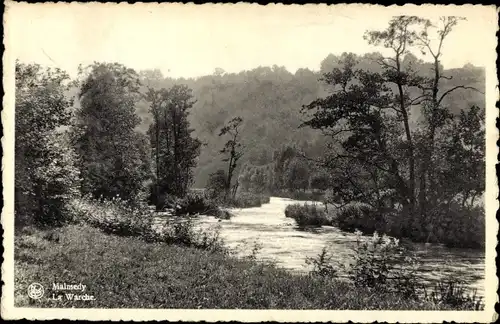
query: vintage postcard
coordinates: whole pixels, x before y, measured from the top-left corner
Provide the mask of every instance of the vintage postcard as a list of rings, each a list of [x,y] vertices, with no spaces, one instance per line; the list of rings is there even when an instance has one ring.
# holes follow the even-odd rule
[[[495,273],[498,183],[495,173],[498,152],[496,55],[497,9],[493,6],[422,6],[237,4],[26,3],[7,1],[4,17],[2,174],[4,205],[2,212],[3,248],[1,313],[4,319],[133,320],[279,322],[494,322],[498,283]]]

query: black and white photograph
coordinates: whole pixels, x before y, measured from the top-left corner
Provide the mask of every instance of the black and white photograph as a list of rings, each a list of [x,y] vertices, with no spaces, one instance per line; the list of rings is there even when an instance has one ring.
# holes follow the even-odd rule
[[[498,182],[494,171],[498,153],[496,52],[497,8],[493,6],[278,5],[230,4],[26,3],[7,1],[4,22],[3,179],[2,225],[4,230],[2,318],[53,319],[239,321],[474,322],[495,322],[498,281],[495,272]]]

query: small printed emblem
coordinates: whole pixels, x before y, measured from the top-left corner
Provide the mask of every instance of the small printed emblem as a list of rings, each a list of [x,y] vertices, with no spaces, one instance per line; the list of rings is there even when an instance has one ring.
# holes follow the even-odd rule
[[[33,299],[39,299],[43,296],[44,292],[44,288],[41,284],[37,283],[32,283],[28,288],[28,296]]]

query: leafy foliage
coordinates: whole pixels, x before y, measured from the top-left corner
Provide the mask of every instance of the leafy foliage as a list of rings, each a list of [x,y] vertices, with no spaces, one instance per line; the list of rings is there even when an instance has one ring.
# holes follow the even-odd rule
[[[149,163],[149,149],[144,135],[137,133],[134,128],[139,125],[140,119],[135,113],[135,105],[139,99],[139,80],[135,71],[119,64],[96,63],[81,71],[83,78],[80,84],[80,99],[81,107],[77,112],[77,122],[74,136],[76,149],[79,155],[79,166],[83,180],[82,185],[82,192],[96,197],[112,198],[118,196],[126,200],[136,200],[145,191],[147,181],[151,178],[151,171]]]
[[[434,289],[429,292],[425,291],[425,299],[426,299],[437,305],[448,305],[457,309],[484,310],[484,304],[481,297],[477,296],[475,291],[470,294],[468,288],[463,284],[465,283],[455,280],[445,280],[445,281],[436,283]]]
[[[484,120],[483,109],[474,106],[461,110],[449,105],[451,94],[464,90],[479,91],[473,87],[461,84],[451,86],[441,81],[449,79],[440,63],[443,41],[460,20],[454,17],[443,17],[438,28],[429,21],[412,16],[400,16],[391,20],[388,27],[382,31],[367,31],[366,38],[369,43],[391,49],[394,54],[391,58],[376,54],[370,58],[380,66],[378,70],[368,68],[353,54],[345,54],[331,70],[323,74],[323,80],[330,89],[329,96],[319,98],[304,106],[302,112],[306,118],[304,125],[321,131],[332,140],[321,163],[335,180],[331,185],[337,203],[344,204],[358,200],[376,209],[370,216],[363,217],[350,212],[341,218],[358,227],[368,233],[379,230],[420,241],[446,241],[444,233],[449,226],[445,220],[460,200],[463,211],[454,214],[461,217],[468,215],[476,200],[484,191]],[[432,56],[432,63],[428,64],[418,61],[412,53],[414,49],[425,49]],[[401,218],[398,222],[391,222],[391,228],[384,228],[385,214],[392,218],[395,213]],[[429,30],[436,29],[438,47],[433,49]],[[420,116],[419,120],[411,120],[410,115],[416,112]],[[457,223],[468,223],[467,218],[463,218]],[[475,237],[481,237],[479,228]]]
[[[251,192],[259,194],[267,193],[268,194],[271,192],[274,185],[274,172],[271,164],[268,164],[260,166],[256,166],[249,163],[246,163],[240,171],[238,176],[239,190]]]
[[[331,221],[326,212],[324,208],[320,207],[316,204],[294,204],[288,205],[285,209],[285,216],[288,217],[293,218],[299,226],[308,226],[310,225],[315,226],[330,225]]]
[[[219,201],[224,201],[224,195],[226,186],[227,176],[225,170],[219,170],[211,174],[207,183],[206,186],[207,193],[210,198]]]
[[[247,192],[238,192],[235,197],[228,200],[224,203],[227,207],[244,208],[260,207],[264,204],[269,203],[270,199],[269,195],[262,194],[258,194]]]
[[[361,230],[362,232],[371,234],[381,229],[382,223],[381,215],[377,214],[377,211],[371,206],[367,204],[356,202],[352,202],[331,212],[334,213],[334,221],[336,226],[343,230],[353,232],[356,230]]]
[[[190,127],[188,119],[189,111],[194,103],[190,88],[184,85],[176,85],[168,89],[155,90],[149,87],[146,97],[151,106],[150,107],[154,120],[149,129],[150,140],[153,151],[153,156],[156,163],[156,183],[154,195],[157,202],[159,197],[165,194],[183,198],[192,182],[193,178],[192,170],[196,165],[197,158],[200,153],[201,142],[192,136],[193,131]]]
[[[66,97],[65,92],[69,88],[68,75],[61,70],[44,69],[35,64],[23,64],[16,61],[16,102],[15,157],[16,161],[15,176],[15,198],[16,224],[21,225],[35,222],[42,225],[60,225],[66,221],[65,212],[66,204],[73,196],[78,195],[79,173],[75,166],[75,154],[68,142],[67,127],[70,122],[72,100]]]
[[[306,264],[312,265],[312,269],[309,274],[313,276],[318,276],[322,278],[328,279],[332,279],[336,278],[338,273],[338,269],[332,265],[332,256],[328,252],[326,247],[323,247],[322,251],[315,257],[306,259]]]
[[[215,201],[210,199],[205,193],[188,193],[185,197],[181,199],[176,203],[177,207],[175,213],[179,215],[193,215],[198,214],[207,215],[218,216],[222,213]]]
[[[153,227],[154,216],[146,206],[137,207],[120,198],[116,197],[109,200],[98,200],[94,199],[90,196],[86,196],[73,200],[70,205],[71,207],[70,211],[74,219],[80,223],[86,223],[92,226],[99,228],[106,233],[122,236],[147,236]]]
[[[356,286],[361,286],[375,288],[380,291],[389,290],[403,292],[406,297],[417,297],[417,291],[420,287],[417,278],[415,274],[417,261],[416,257],[411,254],[399,245],[399,241],[386,235],[380,236],[376,233],[367,240],[362,240],[361,236],[361,232],[358,231],[356,245],[354,249],[354,260],[352,264],[349,268],[349,276]]]

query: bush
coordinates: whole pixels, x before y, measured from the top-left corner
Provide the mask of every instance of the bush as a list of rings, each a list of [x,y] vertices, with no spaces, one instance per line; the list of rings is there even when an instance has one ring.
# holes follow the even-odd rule
[[[427,215],[421,215],[410,222],[408,218],[408,211],[391,209],[377,211],[370,205],[358,202],[354,202],[331,212],[334,225],[345,231],[351,231],[360,230],[363,234],[383,233],[395,237],[405,237],[415,242],[442,243],[449,247],[470,248],[483,248],[485,243],[485,220],[484,209],[479,206],[467,208],[454,203],[437,207],[430,210]]]
[[[409,223],[406,211],[387,211],[382,213],[383,222],[376,222],[375,226],[376,230],[397,237],[406,237],[416,242],[442,243],[449,247],[466,248],[483,248],[485,243],[485,216],[483,207],[476,207],[468,208],[452,203],[448,206],[441,206],[431,209],[427,215],[421,215]],[[358,226],[359,229],[366,233],[367,231],[366,226]]]
[[[434,230],[438,242],[443,243],[449,247],[472,248],[483,248],[485,245],[485,215],[483,207],[464,208],[453,203],[440,218],[440,222],[436,225],[437,229]]]
[[[104,232],[121,236],[145,236],[151,231],[153,224],[154,216],[147,206],[140,206],[132,205],[128,202],[117,197],[109,200],[97,200],[87,197],[73,200],[70,205],[71,212],[75,221],[81,222],[85,222],[104,231]]]
[[[214,201],[210,199],[203,193],[193,193],[188,193],[185,197],[181,199],[176,202],[175,211],[176,215],[188,215],[201,214],[205,215],[218,216],[220,212],[220,209]]]
[[[18,225],[35,224],[39,226],[60,226],[70,221],[67,210],[67,203],[74,197],[78,195],[79,173],[74,163],[76,158],[73,149],[69,146],[68,139],[64,133],[54,131],[40,140],[37,154],[45,157],[20,162],[24,167],[20,170],[16,170],[16,221]]]
[[[409,300],[413,300],[419,303],[430,303],[444,309],[449,308],[463,310],[484,310],[484,304],[481,297],[477,297],[475,289],[471,294],[464,283],[453,279],[438,282],[429,293],[424,285],[419,283],[420,279],[416,273],[418,258],[407,250],[400,246],[398,240],[385,236],[380,236],[376,233],[371,237],[365,240],[361,240],[361,232],[356,232],[358,237],[356,247],[354,247],[354,262],[347,266],[340,264],[333,265],[332,258],[325,246],[316,258],[306,258],[306,263],[313,266],[309,274],[313,276],[331,280],[338,279],[340,269],[344,268],[347,272],[349,279],[358,289],[363,288],[374,291],[378,294],[394,294]]]
[[[144,239],[149,242],[160,242],[197,248],[213,252],[227,253],[223,240],[220,237],[220,228],[218,227],[207,230],[200,229],[196,229],[191,218],[186,219],[177,219],[154,231],[148,231],[147,235],[144,236]]]
[[[106,233],[127,237],[137,237],[148,242],[161,242],[172,244],[188,246],[211,251],[225,251],[222,240],[219,237],[219,229],[199,230],[195,229],[192,219],[179,218],[172,221],[159,227],[155,227],[154,221],[155,215],[145,206],[139,207],[117,198],[110,200],[95,200],[88,198],[73,200],[71,204],[71,209],[74,219],[78,219],[80,223],[86,223],[101,230]]]
[[[380,229],[382,223],[379,219],[378,215],[370,205],[357,202],[353,202],[334,211],[332,211],[335,224],[337,226],[341,229],[346,231],[353,232],[357,230],[367,234],[371,234]]]
[[[247,192],[239,192],[235,198],[230,199],[225,203],[229,207],[240,208],[244,208],[261,207],[262,205],[270,202],[270,197],[266,195]]]
[[[154,215],[146,209],[137,209],[120,199],[106,200],[100,201],[84,198],[85,199],[73,200],[70,205],[73,219],[79,219],[78,223],[84,224],[88,224],[99,229],[105,233],[126,237],[137,237],[148,242],[163,243],[179,245],[197,248],[209,251],[215,251],[225,253],[227,252],[220,237],[220,228],[217,227],[205,230],[201,229],[196,229],[191,218],[178,218],[160,226],[155,228],[154,223]]]
[[[338,270],[333,266],[331,260],[332,260],[332,256],[328,254],[326,247],[323,247],[322,251],[315,257],[306,259],[306,264],[314,266],[313,267],[309,274],[313,276],[318,276],[322,278],[328,279],[332,279],[337,277]]]
[[[361,240],[361,232],[356,231],[357,239],[354,249],[354,261],[348,268],[348,273],[355,286],[362,287],[374,288],[378,291],[395,292],[403,295],[408,298],[416,298],[420,287],[416,273],[417,258],[408,251],[399,245],[399,241],[386,235],[380,236],[375,232],[373,236],[366,240]]]
[[[299,226],[305,226],[309,225],[316,226],[328,225],[332,223],[324,209],[315,204],[303,204],[294,204],[288,205],[285,209],[285,216],[288,217],[293,218]]]

